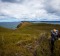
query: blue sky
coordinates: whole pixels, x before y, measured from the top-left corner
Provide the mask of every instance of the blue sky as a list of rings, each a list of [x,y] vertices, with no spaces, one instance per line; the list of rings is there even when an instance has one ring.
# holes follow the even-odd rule
[[[10,22],[23,21],[60,21],[60,0],[0,0],[0,22]]]

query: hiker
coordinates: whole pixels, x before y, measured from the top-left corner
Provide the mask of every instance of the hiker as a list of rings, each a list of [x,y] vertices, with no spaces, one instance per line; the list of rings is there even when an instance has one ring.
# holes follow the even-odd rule
[[[54,47],[54,43],[58,38],[58,32],[59,34],[58,30],[54,29],[52,30],[51,31],[51,51],[53,54]]]

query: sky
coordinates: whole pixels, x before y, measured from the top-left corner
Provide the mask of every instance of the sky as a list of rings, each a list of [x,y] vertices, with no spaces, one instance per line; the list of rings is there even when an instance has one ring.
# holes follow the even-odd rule
[[[11,22],[24,21],[60,21],[60,0],[0,0],[0,22]]]

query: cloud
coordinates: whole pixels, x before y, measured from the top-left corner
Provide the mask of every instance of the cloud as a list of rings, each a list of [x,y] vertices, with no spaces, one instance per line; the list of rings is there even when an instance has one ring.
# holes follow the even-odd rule
[[[45,0],[0,0],[0,18],[4,17],[3,18],[5,19],[5,17],[9,18],[9,20],[12,20],[12,18],[16,18],[14,19],[18,21],[21,20],[19,21],[23,20],[34,21],[39,21],[43,20],[46,21],[47,20],[51,21],[54,20],[52,21],[58,20],[59,22],[60,18],[60,1],[58,0],[49,0],[51,1]],[[2,15],[3,15],[4,16],[2,16]],[[13,19],[13,21],[14,21],[14,20]]]
[[[50,3],[46,2],[46,10],[49,12],[47,13],[57,14],[55,15],[60,16],[60,0],[51,0],[48,2]]]
[[[6,2],[15,3],[21,3],[25,0],[1,0],[2,2]]]

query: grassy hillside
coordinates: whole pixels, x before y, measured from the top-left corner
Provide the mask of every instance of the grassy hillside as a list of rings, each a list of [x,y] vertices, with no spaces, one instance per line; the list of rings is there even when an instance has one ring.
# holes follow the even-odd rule
[[[41,23],[36,23],[24,22],[20,24],[17,26],[17,29],[13,30],[0,27],[0,56],[50,56],[51,52],[50,51],[49,38],[50,40],[50,30],[54,28],[58,29],[59,31],[60,29],[60,25],[45,24]],[[59,45],[60,41],[59,40],[55,42],[55,45],[54,54],[55,52],[54,56],[59,56],[60,54],[59,50],[60,50],[59,46],[60,48],[60,43]]]

